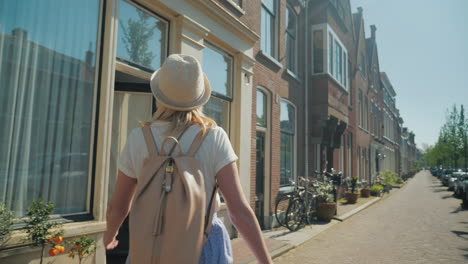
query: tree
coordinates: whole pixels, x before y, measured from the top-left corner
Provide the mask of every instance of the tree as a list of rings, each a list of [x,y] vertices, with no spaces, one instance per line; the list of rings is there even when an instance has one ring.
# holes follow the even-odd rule
[[[153,52],[148,49],[149,45],[149,41],[154,35],[157,26],[149,21],[153,18],[142,11],[138,10],[138,19],[136,20],[129,18],[125,26],[121,21],[120,24],[124,36],[123,41],[127,52],[129,56],[131,61],[142,65],[151,68],[151,62],[156,56]]]

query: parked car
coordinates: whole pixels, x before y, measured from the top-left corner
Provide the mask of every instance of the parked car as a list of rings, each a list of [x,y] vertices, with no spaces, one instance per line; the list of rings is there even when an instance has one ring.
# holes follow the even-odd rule
[[[453,172],[449,178],[448,183],[448,190],[452,191],[452,189],[455,193],[455,187],[458,183],[459,185],[459,181],[463,181],[466,174],[466,173],[459,171],[455,172]]]
[[[448,169],[444,169],[446,170],[443,170],[441,174],[441,178],[440,178],[444,186],[448,186],[449,182],[449,178],[451,178],[452,172],[452,170]]]
[[[454,192],[454,196],[458,198],[462,198],[463,199],[468,193],[468,173],[465,172],[465,174],[462,179],[460,179],[455,183]]]

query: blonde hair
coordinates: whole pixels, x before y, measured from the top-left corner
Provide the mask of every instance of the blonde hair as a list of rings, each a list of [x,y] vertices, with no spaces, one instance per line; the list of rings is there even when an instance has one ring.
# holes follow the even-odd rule
[[[191,110],[187,111],[183,111],[175,110],[168,108],[160,104],[157,110],[154,114],[152,120],[148,121],[140,121],[140,125],[146,126],[151,124],[157,121],[166,121],[171,123],[170,128],[168,131],[168,133],[173,135],[181,133],[185,129],[190,126],[196,124],[200,126],[203,135],[206,133],[208,128],[212,128],[217,126],[216,122],[212,119],[206,116],[203,112],[201,107]]]

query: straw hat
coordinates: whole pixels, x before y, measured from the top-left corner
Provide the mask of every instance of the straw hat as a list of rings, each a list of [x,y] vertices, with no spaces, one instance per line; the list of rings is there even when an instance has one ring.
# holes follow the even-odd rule
[[[202,70],[201,65],[195,57],[189,55],[177,54],[171,54],[165,61],[161,67],[152,74],[150,84],[152,92],[158,103],[175,110],[186,111],[195,109],[203,105],[209,100],[211,93],[211,87],[206,75]]]

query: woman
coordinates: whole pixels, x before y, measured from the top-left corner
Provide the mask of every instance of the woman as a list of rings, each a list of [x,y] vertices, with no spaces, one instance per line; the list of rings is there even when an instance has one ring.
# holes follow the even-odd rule
[[[226,134],[222,128],[216,126],[214,121],[204,116],[202,112],[202,106],[209,100],[211,93],[211,88],[206,76],[202,71],[200,64],[194,57],[180,54],[173,54],[168,57],[162,67],[151,76],[151,88],[158,104],[158,109],[153,120],[143,125],[149,125],[157,146],[161,146],[162,139],[170,135],[178,135],[182,152],[186,152],[197,134],[202,130],[207,135],[196,153],[195,158],[201,161],[206,190],[212,190],[217,183],[227,206],[232,222],[244,239],[260,263],[272,263],[255,216],[244,196],[241,188],[236,162],[237,158]],[[119,159],[118,165],[119,171],[114,193],[107,212],[107,230],[104,235],[104,247],[109,250],[115,248],[119,242],[115,239],[119,228],[131,209],[131,202],[133,198],[142,161],[148,156],[148,152],[141,129],[134,129],[129,136],[125,147]],[[211,230],[207,242],[204,244],[199,263],[232,263],[232,251],[229,236],[222,222],[215,214],[213,218]]]

